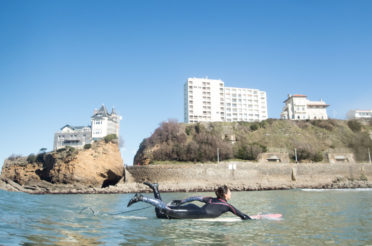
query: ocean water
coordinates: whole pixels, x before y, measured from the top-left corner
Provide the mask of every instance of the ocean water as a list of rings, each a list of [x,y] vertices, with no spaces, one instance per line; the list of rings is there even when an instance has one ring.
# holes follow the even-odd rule
[[[155,217],[154,208],[144,203],[137,203],[126,209],[126,205],[133,194],[77,195],[34,195],[0,191],[0,245],[372,245],[372,190],[368,189],[356,190],[293,190],[271,191],[233,192],[231,203],[240,210],[250,215],[270,213],[283,213],[283,220],[262,220],[242,221],[231,219],[234,215],[230,213],[223,215],[223,219],[215,220],[162,220]],[[198,194],[206,196],[213,195],[212,193],[166,193],[161,195],[165,201],[179,199]]]

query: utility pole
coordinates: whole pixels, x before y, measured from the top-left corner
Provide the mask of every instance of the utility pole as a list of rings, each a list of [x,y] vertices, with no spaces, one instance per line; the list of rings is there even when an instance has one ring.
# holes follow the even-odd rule
[[[369,164],[370,163],[371,165],[371,159],[370,148],[368,148]]]
[[[217,162],[219,165],[219,148],[217,148]]]
[[[295,162],[297,163],[298,162],[297,157],[297,152],[296,148],[294,149],[295,155]]]

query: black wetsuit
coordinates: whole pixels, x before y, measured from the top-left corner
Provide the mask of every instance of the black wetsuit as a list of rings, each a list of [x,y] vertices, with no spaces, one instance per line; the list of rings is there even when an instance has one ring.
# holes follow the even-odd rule
[[[204,206],[200,207],[194,204],[190,204],[179,206],[169,206],[164,203],[160,200],[156,199],[146,198],[142,201],[155,205],[157,209],[157,214],[156,212],[158,218],[177,219],[189,219],[210,218],[214,218],[218,217],[224,213],[229,211],[238,216],[242,219],[250,219],[249,216],[241,212],[233,206],[223,199],[214,198],[210,197],[191,197],[181,201],[180,204],[195,201],[205,202]]]

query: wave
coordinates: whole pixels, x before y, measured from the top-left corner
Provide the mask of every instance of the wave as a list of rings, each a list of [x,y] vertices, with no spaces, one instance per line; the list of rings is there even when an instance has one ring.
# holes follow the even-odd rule
[[[301,189],[301,191],[310,191],[315,192],[332,191],[372,191],[372,188],[350,188],[334,189],[317,189],[303,188],[305,189]]]

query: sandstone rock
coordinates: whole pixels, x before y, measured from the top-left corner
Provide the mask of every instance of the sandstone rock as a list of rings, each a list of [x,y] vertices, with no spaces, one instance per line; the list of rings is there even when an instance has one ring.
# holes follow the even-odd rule
[[[80,191],[84,192],[87,188],[96,187],[101,188],[116,184],[124,175],[124,167],[120,152],[117,144],[100,141],[93,144],[91,149],[77,151],[70,148],[65,150],[48,153],[43,156],[43,162],[31,163],[27,163],[26,158],[20,158],[12,161],[6,160],[2,168],[1,177],[3,180],[7,180],[14,183],[0,186],[5,188],[13,185],[15,190],[23,191],[25,190],[31,193],[67,193],[71,191],[75,193]],[[71,187],[66,186],[71,184]]]

